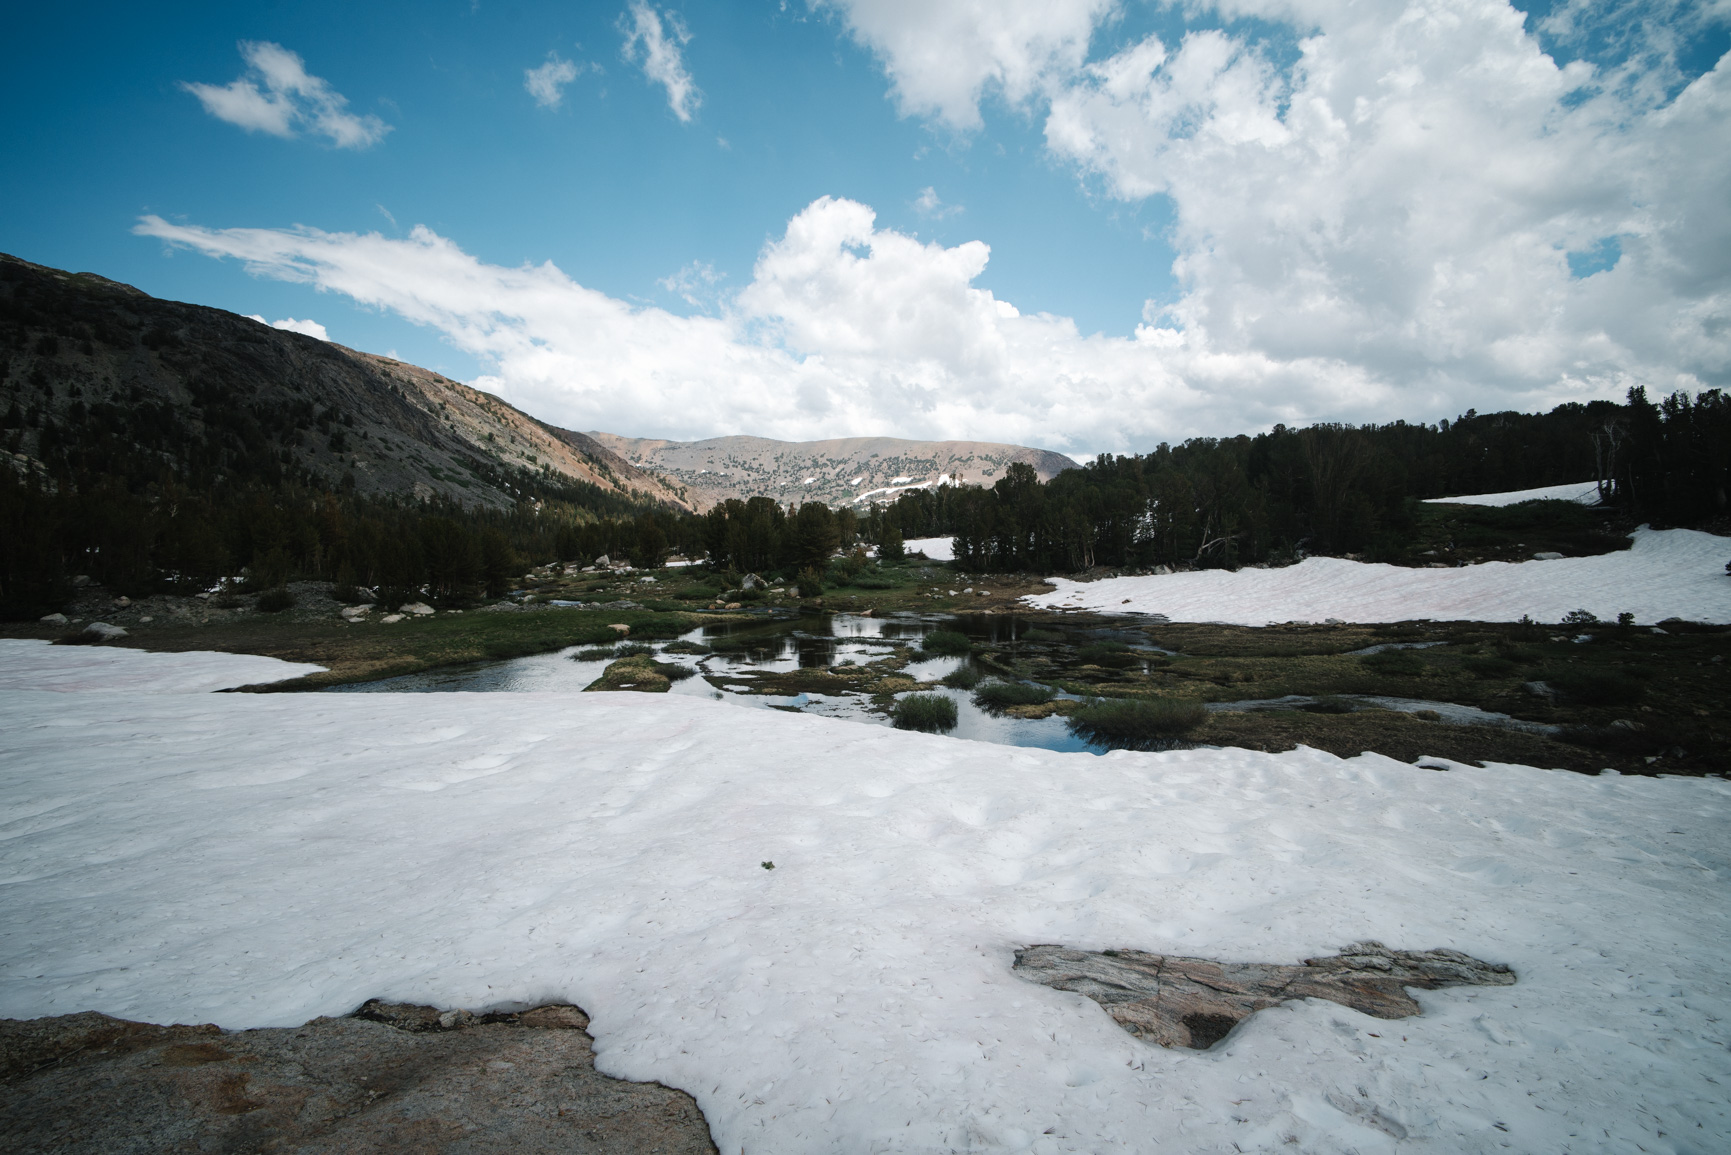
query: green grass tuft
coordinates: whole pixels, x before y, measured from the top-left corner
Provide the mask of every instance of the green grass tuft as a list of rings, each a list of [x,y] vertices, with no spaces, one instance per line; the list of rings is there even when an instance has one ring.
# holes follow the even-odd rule
[[[938,630],[926,635],[922,640],[921,648],[929,653],[950,656],[969,654],[973,644],[965,634],[956,631]]]
[[[1068,724],[1072,734],[1100,744],[1131,749],[1156,745],[1193,730],[1207,720],[1208,713],[1201,703],[1159,698],[1092,700],[1070,716]]]
[[[896,703],[892,712],[892,720],[896,728],[935,732],[952,730],[957,723],[958,715],[955,700],[943,695],[934,693],[916,693],[903,696]]]
[[[968,690],[972,689],[980,683],[984,676],[977,668],[969,665],[963,665],[941,679],[943,685],[954,688]]]
[[[1051,700],[1054,692],[1047,687],[1022,683],[996,681],[980,686],[973,694],[973,702],[983,709],[994,712],[1001,711],[1012,706],[1037,705]]]

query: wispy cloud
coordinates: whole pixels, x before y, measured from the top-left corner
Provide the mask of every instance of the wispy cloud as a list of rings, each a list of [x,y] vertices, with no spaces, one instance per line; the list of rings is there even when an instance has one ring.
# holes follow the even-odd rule
[[[266,324],[275,329],[293,332],[317,338],[322,341],[330,341],[326,327],[311,319],[300,320],[291,317],[272,322],[257,314],[250,314],[249,318],[262,324]]]
[[[935,186],[926,186],[914,203],[915,210],[924,216],[939,219],[962,212],[964,206],[945,204],[935,191]]]
[[[633,0],[628,13],[621,16],[620,27],[625,36],[623,54],[627,61],[641,66],[647,78],[666,89],[670,109],[681,122],[688,123],[701,100],[701,95],[683,61],[681,47],[691,40],[691,34],[675,12],[659,13],[644,0]]]
[[[307,73],[302,57],[274,42],[240,42],[239,49],[249,68],[245,74],[224,86],[182,81],[181,88],[197,97],[210,115],[245,129],[290,139],[304,131],[323,136],[339,148],[366,148],[380,141],[391,128],[373,115],[358,116],[347,110],[347,100],[323,79]]]
[[[715,302],[719,284],[725,278],[725,274],[719,273],[707,262],[693,261],[675,273],[656,282],[666,291],[676,294],[692,306],[708,310]]]
[[[560,58],[556,52],[550,52],[547,61],[536,68],[525,70],[525,88],[540,107],[551,109],[559,107],[562,102],[564,87],[576,79],[583,70],[583,66]]]

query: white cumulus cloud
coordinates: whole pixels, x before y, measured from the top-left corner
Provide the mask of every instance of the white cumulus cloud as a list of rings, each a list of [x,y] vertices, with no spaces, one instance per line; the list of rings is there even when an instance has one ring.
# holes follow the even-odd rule
[[[1396,391],[1349,364],[1319,359],[1280,361],[1252,352],[1220,355],[1175,329],[1144,324],[1130,337],[1084,336],[1068,317],[1024,313],[973,283],[989,260],[990,248],[979,240],[947,247],[878,227],[869,206],[824,196],[801,211],[761,253],[749,284],[724,302],[716,315],[687,317],[624,302],[578,284],[550,263],[511,269],[484,264],[423,226],[403,239],[307,229],[208,229],[144,217],[135,231],[211,255],[239,259],[256,275],[313,285],[436,328],[453,344],[493,366],[480,385],[547,419],[570,427],[682,438],[746,432],[795,439],[870,434],[1011,441],[1086,452],[1143,448],[1163,440],[1323,415],[1366,417],[1398,410]],[[669,280],[677,292],[703,277],[698,265]]]
[[[1054,77],[1070,75],[1083,64],[1094,28],[1118,9],[1113,0],[810,0],[812,8],[837,10],[852,35],[878,57],[890,79],[898,108],[905,114],[932,117],[954,129],[971,131],[982,124],[979,108],[982,97],[993,93],[1014,105],[1036,96]]]
[[[560,106],[563,98],[563,89],[580,75],[581,66],[571,61],[562,59],[555,53],[549,53],[548,59],[538,67],[525,70],[525,88],[540,107],[552,109]]]
[[[311,319],[299,320],[292,317],[269,322],[260,314],[249,314],[249,318],[262,324],[266,324],[275,329],[294,332],[317,338],[322,341],[330,341],[326,327]]]
[[[1232,0],[1183,10],[1204,24],[1168,40],[1150,35],[1088,60],[1088,41],[1115,13],[1102,3],[983,5],[972,0],[821,0],[840,9],[855,38],[879,55],[902,108],[956,128],[978,126],[981,95],[997,85],[1006,97],[1044,106],[1048,150],[1111,199],[1168,198],[1181,297],[1148,305],[1144,316],[1182,332],[1188,347],[1289,365],[1334,362],[1399,397],[1410,416],[1439,415],[1486,395],[1499,407],[1616,394],[1635,383],[1662,391],[1731,383],[1731,115],[1731,61],[1691,80],[1679,69],[1679,44],[1727,9],[1668,0],[1649,5],[1569,3],[1555,8],[1545,26],[1559,38],[1620,46],[1619,52],[1559,66],[1506,0]],[[1297,60],[1285,60],[1247,28],[1284,29]],[[1364,411],[1347,385],[1335,412]]]
[[[347,100],[323,79],[307,73],[302,57],[274,42],[240,42],[239,49],[249,71],[225,86],[185,82],[180,87],[197,97],[210,115],[243,128],[286,138],[293,137],[304,131],[323,136],[338,148],[365,148],[380,141],[391,128],[374,115],[358,116],[347,110]]]
[[[648,79],[664,87],[670,109],[681,122],[689,122],[702,97],[683,61],[682,48],[692,36],[681,19],[673,12],[659,13],[644,0],[633,0],[627,16],[621,16],[620,27],[624,35],[623,56],[629,63],[640,64]]]

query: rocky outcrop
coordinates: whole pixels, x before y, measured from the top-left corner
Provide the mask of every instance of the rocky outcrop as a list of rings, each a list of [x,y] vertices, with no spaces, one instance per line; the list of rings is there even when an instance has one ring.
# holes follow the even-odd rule
[[[622,1152],[715,1153],[706,1123],[690,1095],[656,1084],[616,1080],[596,1073],[587,1016],[577,1007],[552,1005],[516,1014],[479,1014],[373,1001],[348,1018],[318,1018],[301,1027],[225,1032],[214,1026],[156,1026],[87,1013],[24,1021],[0,1020],[0,1150],[100,1155],[121,1151],[464,1153]]]
[[[1396,1019],[1422,1013],[1405,988],[1433,989],[1463,985],[1512,985],[1517,978],[1507,966],[1483,962],[1455,950],[1396,951],[1369,940],[1349,946],[1340,955],[1306,960],[1302,965],[1222,963],[1206,959],[1153,954],[1132,950],[1082,951],[1055,945],[1036,945],[1017,952],[1014,970],[1026,980],[1090,997],[1131,1034],[1166,1047],[1207,1049],[1252,1013],[1292,999],[1323,998],[1382,1019]]]

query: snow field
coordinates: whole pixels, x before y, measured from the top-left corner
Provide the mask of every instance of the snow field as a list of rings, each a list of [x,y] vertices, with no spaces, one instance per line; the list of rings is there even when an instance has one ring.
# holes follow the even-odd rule
[[[1427,504],[1461,504],[1494,507],[1503,507],[1536,500],[1560,500],[1573,501],[1586,505],[1598,505],[1600,500],[1596,481],[1576,483],[1497,493],[1426,499]]]
[[[198,693],[286,680],[324,671],[325,667],[252,655],[211,652],[159,653],[109,646],[53,646],[47,641],[28,639],[0,639],[0,692],[19,690],[44,690],[62,692],[101,690],[152,693]]]
[[[947,536],[904,540],[904,548],[907,553],[921,552],[931,561],[953,561],[953,538]]]
[[[1724,888],[1731,785],[1715,780],[1596,778],[1511,766],[1428,771],[1370,754],[1346,761],[1317,751],[1080,755],[988,745],[670,696],[526,694],[211,696],[6,692],[0,701],[0,1016],[25,1017],[91,1009],[143,1020],[285,1026],[382,998],[475,1008],[571,999],[591,1011],[601,1070],[691,1091],[725,1152],[1287,1150],[1314,1152],[1709,1151],[1731,1148],[1731,981]],[[1039,941],[1288,963],[1362,938],[1409,948],[1448,946],[1517,968],[1518,986],[1419,992],[1425,1016],[1387,1023],[1320,1001],[1257,1014],[1212,1052],[1167,1051],[1133,1040],[1088,999],[1022,982],[1010,972],[1014,948]]]
[[[1643,624],[1674,617],[1707,622],[1731,622],[1731,580],[1724,568],[1731,555],[1731,539],[1689,530],[1636,530],[1631,550],[1597,556],[1513,563],[1495,562],[1449,569],[1419,569],[1325,557],[1308,558],[1295,565],[1272,569],[1210,570],[1158,576],[1118,577],[1089,582],[1050,578],[1057,591],[1022,599],[1041,608],[1161,614],[1175,621],[1259,625],[1288,621],[1390,622],[1416,619],[1515,621],[1526,615],[1551,624],[1581,607],[1608,621],[1627,611]]]

